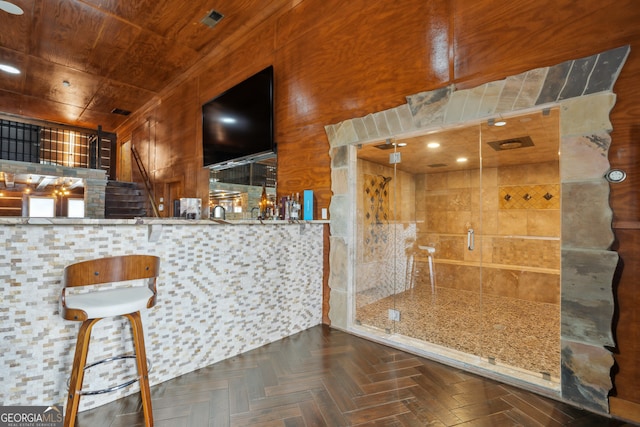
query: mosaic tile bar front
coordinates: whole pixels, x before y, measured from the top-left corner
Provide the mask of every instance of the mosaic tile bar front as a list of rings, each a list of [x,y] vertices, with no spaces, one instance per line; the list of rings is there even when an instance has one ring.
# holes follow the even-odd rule
[[[4,255],[0,261],[0,285],[2,290],[0,342],[2,346],[0,369],[0,402],[5,405],[41,405],[64,404],[79,322],[64,321],[59,315],[58,301],[64,266],[77,261],[106,256],[139,253],[161,256],[161,273],[158,283],[158,305],[143,312],[147,355],[152,364],[150,383],[154,385],[304,330],[321,322],[323,259],[323,224],[261,224],[216,225],[199,221],[159,225],[111,223],[104,220],[65,225],[0,225],[0,237]],[[130,326],[122,319],[105,319],[94,327],[88,360],[93,361],[125,352],[132,352]],[[93,390],[119,383],[136,370],[129,360],[127,364],[92,368],[86,377],[85,387]],[[81,411],[95,407],[137,391],[137,384],[118,392],[81,398]]]

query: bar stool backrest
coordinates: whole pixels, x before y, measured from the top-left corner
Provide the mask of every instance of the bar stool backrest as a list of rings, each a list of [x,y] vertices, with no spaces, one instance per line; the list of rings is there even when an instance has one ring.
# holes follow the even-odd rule
[[[69,265],[64,270],[62,295],[61,299],[62,307],[62,316],[69,320],[81,320],[83,316],[71,309],[67,309],[65,305],[65,288],[121,282],[134,280],[147,279],[147,285],[153,293],[153,297],[149,301],[147,308],[155,306],[157,293],[156,283],[160,268],[160,258],[152,255],[124,255],[118,256],[101,258],[83,261]]]

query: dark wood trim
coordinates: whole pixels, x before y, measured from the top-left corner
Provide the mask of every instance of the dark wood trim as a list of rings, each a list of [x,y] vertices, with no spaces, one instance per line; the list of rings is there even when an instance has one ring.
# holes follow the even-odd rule
[[[640,221],[614,221],[612,227],[615,231],[615,229],[625,229],[627,230],[640,229]]]
[[[326,223],[323,227],[323,286],[322,319],[322,324],[331,325],[329,314],[330,307],[329,303],[331,290],[329,286],[329,276],[330,272],[329,263],[330,241],[330,225]]]

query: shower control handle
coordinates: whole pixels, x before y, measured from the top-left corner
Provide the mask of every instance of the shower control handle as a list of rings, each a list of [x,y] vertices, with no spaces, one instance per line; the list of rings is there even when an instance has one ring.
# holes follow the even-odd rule
[[[474,235],[474,230],[471,228],[469,228],[467,234],[467,246],[469,251],[473,251],[474,249],[475,240]]]

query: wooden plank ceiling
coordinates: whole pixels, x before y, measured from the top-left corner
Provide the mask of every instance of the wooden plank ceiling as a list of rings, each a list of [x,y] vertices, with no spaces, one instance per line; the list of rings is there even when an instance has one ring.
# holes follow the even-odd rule
[[[0,9],[0,62],[17,67],[22,73],[15,75],[0,72],[0,112],[90,128],[100,125],[107,131],[112,131],[127,118],[111,112],[115,109],[136,111],[157,96],[160,91],[231,36],[240,37],[286,2],[280,0],[59,0],[10,0],[25,12],[21,15],[12,15]],[[200,22],[213,9],[225,16],[213,29]]]

